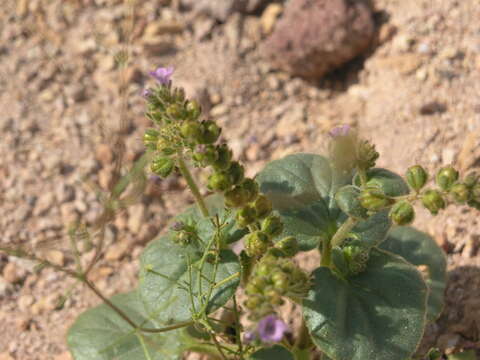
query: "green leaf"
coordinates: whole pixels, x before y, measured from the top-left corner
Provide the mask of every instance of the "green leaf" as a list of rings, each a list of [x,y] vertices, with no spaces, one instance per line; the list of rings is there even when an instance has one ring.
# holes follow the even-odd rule
[[[340,279],[324,266],[315,270],[313,286],[303,304],[304,317],[315,344],[333,360],[405,360],[414,352],[423,335],[425,323],[427,288],[420,273],[411,265],[399,256],[374,248],[371,252],[368,266],[365,272],[349,278],[348,281]]]
[[[274,345],[273,347],[265,348],[257,351],[250,356],[248,360],[273,360],[271,359],[280,360],[294,360],[292,353],[284,347],[279,345]]]
[[[185,349],[186,337],[181,329],[163,333],[151,334],[142,333],[138,335],[131,326],[107,305],[103,304],[83,312],[68,331],[67,340],[70,350],[75,360],[175,360],[181,358],[181,354]],[[137,291],[133,291],[128,293],[116,295],[111,300],[114,304],[127,314],[135,323],[146,328],[159,328],[158,324],[149,320],[143,309],[143,305],[139,299]]]
[[[387,238],[381,245],[381,248],[401,256],[410,263],[416,266],[425,265],[428,269],[428,278],[425,280],[429,289],[428,304],[428,320],[433,321],[439,316],[443,308],[444,300],[444,293],[446,285],[446,258],[444,253],[441,248],[437,245],[434,239],[427,234],[410,227],[397,227],[392,229]]]
[[[331,238],[341,223],[345,221],[346,215],[341,212],[334,199],[335,194],[339,188],[352,182],[351,176],[339,174],[332,169],[328,160],[322,156],[311,154],[294,154],[268,164],[257,177],[261,190],[272,201],[274,208],[280,215],[284,221],[284,236],[295,236],[299,241],[301,250],[308,251],[318,246],[321,238]],[[358,224],[352,231],[352,235],[370,246],[376,245],[383,241],[392,225],[385,210],[376,214]]]
[[[191,285],[196,311],[200,309],[199,296],[199,288],[197,279],[200,260],[203,253],[200,248],[194,245],[182,246],[175,243],[167,235],[151,242],[144,251],[141,257],[140,281],[139,290],[141,298],[150,317],[163,324],[169,324],[189,320],[191,316],[191,302],[189,292],[189,264],[193,264],[192,269],[192,281]],[[237,256],[231,250],[222,250],[215,279],[213,279],[214,265],[206,261],[202,272],[201,289],[204,296],[210,285],[209,281],[219,282],[240,271],[240,267]],[[238,277],[214,289],[207,309],[210,313],[223,305],[230,299],[239,283]]]

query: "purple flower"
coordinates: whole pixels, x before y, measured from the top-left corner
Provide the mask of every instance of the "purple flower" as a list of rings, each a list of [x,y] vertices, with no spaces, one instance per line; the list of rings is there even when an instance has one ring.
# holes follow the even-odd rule
[[[331,130],[330,129],[329,135],[332,137],[347,136],[350,131],[351,127],[348,125],[344,124],[336,127]]]
[[[174,67],[160,67],[153,71],[149,73],[149,74],[157,80],[157,81],[163,85],[167,85],[170,81],[170,79],[174,71]]]
[[[146,88],[142,90],[142,93],[141,93],[144,98],[147,98],[152,95],[152,89],[148,88]]]
[[[281,341],[284,335],[288,330],[287,326],[282,320],[278,318],[274,315],[268,315],[259,321],[257,329],[261,340],[264,342],[277,342]]]

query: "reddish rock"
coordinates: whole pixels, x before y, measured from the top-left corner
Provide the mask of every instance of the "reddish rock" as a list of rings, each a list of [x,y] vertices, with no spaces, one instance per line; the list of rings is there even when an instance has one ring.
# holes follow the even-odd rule
[[[374,33],[374,25],[371,10],[365,1],[358,0],[291,0],[286,6],[283,17],[278,22],[273,33],[266,41],[265,50],[272,59],[274,65],[292,74],[311,79],[318,79],[328,72],[348,62],[366,50],[373,39]]]

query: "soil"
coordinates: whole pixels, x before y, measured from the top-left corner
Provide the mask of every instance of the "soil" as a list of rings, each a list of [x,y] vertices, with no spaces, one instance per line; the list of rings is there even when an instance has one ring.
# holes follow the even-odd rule
[[[338,124],[351,124],[376,144],[381,156],[378,164],[401,173],[415,162],[432,171],[442,165],[452,163],[464,173],[480,166],[480,7],[477,0],[375,0],[377,39],[368,53],[315,83],[274,70],[263,54],[264,35],[273,20],[261,9],[251,15],[233,13],[224,23],[183,10],[178,1],[58,0],[6,0],[0,9],[0,130],[0,161],[1,245],[32,248],[58,265],[75,266],[68,248],[68,229],[81,222],[91,229],[98,219],[117,170],[127,169],[142,153],[141,136],[149,123],[144,116],[144,102],[139,93],[149,81],[147,72],[159,65],[175,65],[174,81],[203,103],[204,109],[224,127],[224,136],[230,141],[236,156],[245,163],[251,176],[260,170],[267,161],[295,152],[325,152],[328,130]],[[0,260],[0,359],[70,360],[65,341],[66,331],[80,312],[98,303],[98,298],[62,274],[49,269],[37,270],[32,262],[2,254]],[[478,212],[465,207],[451,207],[434,218],[420,210],[414,225],[431,234],[447,253],[449,277],[445,308],[441,317],[427,328],[421,350],[435,345],[448,353],[462,349],[480,349],[480,229]],[[90,276],[108,296],[135,287],[139,256],[146,243],[157,235],[174,214],[191,202],[182,180],[174,178],[162,182],[150,177],[143,192],[121,209],[105,228],[106,252]],[[68,293],[64,306],[58,306],[58,300]],[[87,262],[92,255],[87,252],[81,260]]]

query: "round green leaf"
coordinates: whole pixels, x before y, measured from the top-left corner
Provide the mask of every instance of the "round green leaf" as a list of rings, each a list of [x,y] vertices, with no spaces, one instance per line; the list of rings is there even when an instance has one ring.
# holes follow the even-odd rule
[[[331,272],[329,268],[323,267],[315,269],[313,286],[303,304],[304,317],[315,344],[328,356],[335,360],[404,360],[414,352],[422,337],[425,324],[427,289],[420,273],[411,265],[399,256],[374,248],[371,252],[368,266],[366,271],[347,280],[341,279]]]
[[[346,216],[338,207],[334,197],[338,189],[352,182],[351,176],[340,174],[332,169],[328,160],[322,156],[311,154],[294,154],[268,164],[259,174],[256,178],[260,185],[260,189],[272,202],[274,208],[284,220],[284,236],[295,236],[299,241],[301,251],[308,251],[318,246],[320,239],[331,238],[341,223],[345,222]],[[386,236],[391,224],[386,212],[380,212],[359,223],[352,231],[352,236],[371,246],[379,244]]]
[[[441,248],[437,245],[434,239],[427,234],[410,227],[397,227],[392,229],[387,238],[381,245],[381,248],[401,256],[410,263],[416,266],[426,266],[428,269],[428,275],[426,281],[429,291],[427,313],[429,321],[434,321],[440,314],[443,308],[444,300],[444,293],[446,285],[446,258],[444,253]]]
[[[284,347],[279,345],[274,345],[273,347],[265,348],[257,351],[250,356],[248,360],[273,360],[271,359],[280,360],[294,360],[294,358],[290,351]]]
[[[75,360],[175,360],[181,358],[181,354],[185,349],[187,341],[182,329],[163,333],[151,334],[142,333],[138,335],[131,326],[107,305],[103,304],[86,311],[79,316],[68,332],[67,339],[69,348]],[[137,291],[127,293],[114,296],[111,301],[131,318],[137,324],[147,328],[159,328],[158,324],[148,319],[143,308],[143,304],[139,299]]]
[[[191,316],[191,305],[190,291],[192,291],[196,311],[200,310],[200,291],[205,296],[210,285],[209,281],[217,283],[240,271],[240,267],[237,256],[231,250],[222,250],[220,254],[220,262],[217,269],[215,279],[213,279],[214,265],[208,261],[204,262],[201,280],[201,290],[197,281],[202,251],[193,245],[183,246],[176,244],[167,235],[151,242],[144,251],[141,257],[140,282],[139,289],[140,295],[149,316],[162,324],[167,324],[189,320]],[[207,311],[211,312],[224,305],[233,295],[239,282],[238,276],[213,290]]]

